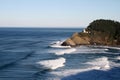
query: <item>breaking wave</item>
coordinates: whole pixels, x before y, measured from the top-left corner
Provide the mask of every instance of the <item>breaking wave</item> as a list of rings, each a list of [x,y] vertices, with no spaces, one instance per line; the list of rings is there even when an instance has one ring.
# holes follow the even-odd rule
[[[103,58],[98,58],[92,61],[86,63],[96,68],[96,69],[107,70],[105,69],[110,69],[110,62],[109,62],[107,57],[101,57]]]
[[[82,72],[88,72],[89,75],[89,71],[91,71],[91,70],[98,70],[99,71],[99,70],[110,70],[111,68],[110,68],[110,64],[107,57],[98,58],[94,60],[86,63],[85,64],[91,65],[85,68],[79,68],[79,69],[67,69],[62,71],[54,71],[50,73],[58,76],[57,76],[66,77],[66,76],[70,76],[70,75],[76,75],[76,74],[82,73]],[[69,80],[68,78],[67,80]],[[73,78],[72,80],[74,80]],[[93,73],[96,74],[96,73]],[[90,76],[88,75],[88,76]],[[64,80],[64,79],[63,79]],[[66,79],[65,79],[66,80]]]
[[[115,58],[118,60],[120,60],[120,56],[119,56]]]
[[[53,70],[59,68],[59,67],[63,67],[65,62],[66,62],[66,59],[62,57],[54,60],[48,60],[37,62],[37,64],[39,64],[43,66],[44,68],[48,69],[52,69]]]
[[[51,43],[50,47],[55,48],[71,48],[71,46],[62,46],[60,45],[64,42],[60,41],[56,41],[56,42]]]
[[[55,52],[56,55],[60,55],[69,54],[77,50],[75,48],[71,48],[71,49],[60,50]]]
[[[77,53],[88,53],[86,54],[95,53],[109,53],[106,51],[110,50],[106,48],[93,48],[89,46],[81,46],[79,47],[78,48],[76,52]]]
[[[120,50],[120,47],[116,47],[108,46],[98,46],[101,47],[111,49],[113,49]]]

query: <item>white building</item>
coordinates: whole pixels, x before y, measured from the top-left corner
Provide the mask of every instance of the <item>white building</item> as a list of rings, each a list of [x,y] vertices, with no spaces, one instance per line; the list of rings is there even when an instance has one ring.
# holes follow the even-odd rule
[[[89,33],[88,30],[87,32],[85,28],[83,31],[85,33]]]

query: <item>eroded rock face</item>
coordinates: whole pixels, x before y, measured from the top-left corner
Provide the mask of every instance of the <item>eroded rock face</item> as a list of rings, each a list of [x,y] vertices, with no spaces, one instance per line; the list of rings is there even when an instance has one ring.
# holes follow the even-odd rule
[[[76,37],[72,38],[73,42],[77,45],[88,45],[89,43],[89,37],[83,36],[85,37],[75,36]]]
[[[92,34],[82,32],[78,33],[75,33],[71,36],[73,37],[68,38],[67,40],[62,43],[62,46],[72,46],[73,47],[81,45],[107,45],[110,46],[108,45],[112,46],[116,46],[119,44],[117,42],[119,41],[113,40],[114,41],[110,40],[109,36],[111,35],[107,34],[104,34],[106,33],[94,31],[94,34],[90,35]]]
[[[115,20],[110,20],[98,19],[100,20],[96,20],[89,24],[87,28],[83,30],[84,31],[79,33],[75,33],[71,36],[73,37],[71,37],[65,41],[64,41],[62,45],[66,46],[70,46],[85,45],[100,45],[115,46],[120,46],[120,30],[119,32],[120,28],[120,22],[114,21]]]
[[[90,44],[89,40],[90,42],[90,38],[89,37],[85,35],[86,36],[80,36],[81,33],[74,33],[71,38],[69,38],[61,44],[64,46],[71,46],[84,45],[89,45]],[[83,32],[82,35],[84,35]]]
[[[73,40],[69,38],[60,45],[65,46],[76,46],[76,45],[73,41]]]

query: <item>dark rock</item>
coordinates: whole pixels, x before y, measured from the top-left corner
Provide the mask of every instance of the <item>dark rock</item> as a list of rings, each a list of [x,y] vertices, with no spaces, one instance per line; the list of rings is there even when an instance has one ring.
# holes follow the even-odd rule
[[[68,39],[61,44],[63,46],[76,46],[76,44],[72,41],[74,40],[71,40],[70,38]]]

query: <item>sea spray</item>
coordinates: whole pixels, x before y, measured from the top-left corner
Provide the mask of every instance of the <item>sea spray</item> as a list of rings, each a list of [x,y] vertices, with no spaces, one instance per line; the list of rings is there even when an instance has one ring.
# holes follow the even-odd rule
[[[71,46],[62,46],[60,45],[64,42],[62,41],[58,41],[51,43],[50,47],[55,48],[71,48]]]
[[[61,71],[54,71],[50,73],[52,74],[63,77],[74,75],[81,73],[87,72],[89,75],[89,71],[95,70],[99,70],[97,71],[102,70],[106,70],[110,69],[110,64],[107,57],[100,57],[102,58],[98,58],[93,60],[89,62],[84,63],[87,64],[92,65],[84,68],[74,69],[68,69]],[[96,73],[93,73],[93,75],[96,75]],[[88,74],[87,76],[89,76]],[[73,78],[72,80],[74,80]],[[69,79],[68,78],[68,80],[69,80]]]
[[[77,50],[74,48],[70,48],[72,49],[67,49],[56,51],[55,54],[58,55],[70,54],[75,51]]]
[[[98,69],[107,70],[105,69],[110,69],[110,64],[107,57],[101,57],[103,58],[98,58],[89,62],[85,62],[88,64],[92,65],[92,66],[97,68]]]
[[[66,62],[66,59],[62,57],[57,59],[52,60],[48,60],[37,62],[37,64],[39,64],[43,66],[44,68],[48,69],[52,69],[52,70],[56,69],[60,67],[63,67],[65,62]]]
[[[120,56],[119,56],[115,58],[118,60],[120,60]]]
[[[79,51],[78,49],[79,53],[89,53],[87,54],[94,53],[107,53],[108,49],[106,48],[102,48],[98,47],[98,48],[90,46],[80,46]]]

